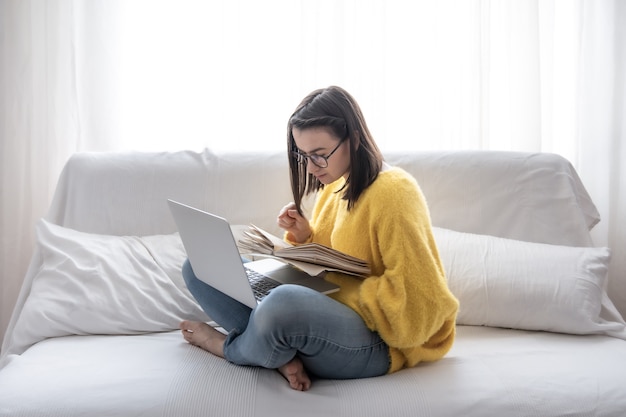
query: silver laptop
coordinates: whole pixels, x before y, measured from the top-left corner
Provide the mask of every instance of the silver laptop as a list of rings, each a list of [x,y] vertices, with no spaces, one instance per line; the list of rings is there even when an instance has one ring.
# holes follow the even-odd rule
[[[314,277],[288,264],[272,259],[266,259],[244,263],[239,252],[229,223],[223,218],[172,200],[168,200],[169,207],[177,226],[190,263],[197,278],[225,294],[252,308],[256,306],[272,289],[281,284],[293,284],[305,286],[326,294],[338,291],[339,287],[319,277]]]

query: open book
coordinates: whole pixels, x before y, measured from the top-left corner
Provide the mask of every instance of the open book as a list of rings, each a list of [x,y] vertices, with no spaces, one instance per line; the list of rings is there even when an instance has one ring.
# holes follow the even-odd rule
[[[274,257],[289,263],[303,270],[311,275],[317,275],[323,271],[335,271],[361,277],[370,275],[370,269],[367,262],[318,243],[309,243],[298,245],[293,245],[251,224],[248,229],[243,231],[238,241],[238,245],[241,252],[268,257]]]

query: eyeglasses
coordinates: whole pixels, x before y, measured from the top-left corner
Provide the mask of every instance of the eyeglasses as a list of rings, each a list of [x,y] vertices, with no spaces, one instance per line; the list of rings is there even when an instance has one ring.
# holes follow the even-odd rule
[[[313,164],[320,168],[324,168],[328,167],[328,160],[337,150],[342,144],[345,140],[341,140],[337,146],[326,156],[316,154],[308,155],[297,150],[292,152],[296,158],[297,162],[302,164],[306,164],[309,158]]]

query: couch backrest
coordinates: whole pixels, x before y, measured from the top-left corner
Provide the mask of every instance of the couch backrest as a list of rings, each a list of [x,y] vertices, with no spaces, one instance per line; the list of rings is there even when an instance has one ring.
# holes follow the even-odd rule
[[[200,153],[188,151],[165,153],[78,153],[70,158],[61,175],[47,219],[61,225],[86,232],[121,235],[145,235],[170,233],[176,230],[165,200],[171,198],[225,217],[233,224],[253,223],[278,233],[274,222],[279,209],[291,199],[287,162],[284,152],[216,153],[206,150]],[[386,154],[389,164],[400,166],[416,177],[427,199],[434,225],[459,231],[479,233],[530,241],[581,246],[591,245],[589,231],[599,219],[598,213],[571,164],[560,156],[550,154],[484,151],[464,151],[460,152],[415,152]]]

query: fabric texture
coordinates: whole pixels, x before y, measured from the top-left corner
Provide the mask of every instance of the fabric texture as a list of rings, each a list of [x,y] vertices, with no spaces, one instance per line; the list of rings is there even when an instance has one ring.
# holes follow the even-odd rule
[[[600,215],[572,164],[561,156],[547,153],[451,151],[425,153],[418,162],[410,153],[398,154],[387,157],[388,162],[404,169],[415,177],[425,196],[430,210],[433,225],[452,230],[497,236],[518,240],[573,246],[592,246],[589,232],[600,220]]]
[[[434,416],[439,417],[622,417],[626,408],[624,392],[626,377],[620,365],[626,363],[626,342],[612,337],[595,336],[587,337],[544,332],[533,332],[474,326],[459,326],[453,348],[442,360],[380,377],[355,380],[317,379],[307,393],[291,390],[278,372],[257,367],[235,366],[183,341],[179,332],[170,332],[130,336],[73,336],[49,339],[32,347],[0,371],[0,417],[74,417],[97,416],[120,417],[152,416],[193,417],[291,417],[295,416],[390,417]]]
[[[609,299],[605,291],[610,252],[606,247],[573,247],[526,242],[483,235],[464,233],[434,227],[433,232],[437,242],[451,291],[459,298],[460,306],[457,323],[467,325],[477,325],[558,332],[574,334],[604,334],[626,339],[626,324]]]
[[[320,194],[311,217],[312,241],[329,246],[368,262],[373,274],[364,280],[338,273],[329,273],[326,278],[342,288],[330,296],[350,307],[362,317],[370,329],[379,333],[390,347],[391,364],[390,372],[415,365],[420,362],[441,359],[450,348],[454,339],[456,313],[458,309],[458,302],[447,287],[442,267],[431,231],[430,218],[424,198],[415,180],[403,170],[397,168],[379,173],[378,177],[363,193],[347,215],[347,201],[342,199],[341,189],[346,181],[342,179],[324,187]]]
[[[18,319],[13,337],[13,344],[20,348],[25,348],[46,338],[70,335],[103,334],[132,334],[167,331],[177,328],[182,319],[209,320],[188,291],[182,279],[181,267],[186,255],[178,234],[138,237],[89,234],[62,227],[42,220],[37,224],[37,246],[42,258],[42,264],[34,279],[29,296]]]

